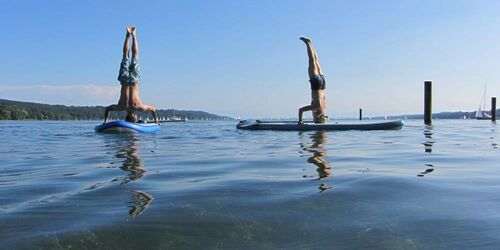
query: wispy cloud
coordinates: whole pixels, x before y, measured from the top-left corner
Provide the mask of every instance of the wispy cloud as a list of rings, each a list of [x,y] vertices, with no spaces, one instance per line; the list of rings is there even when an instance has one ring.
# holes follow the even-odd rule
[[[53,104],[78,105],[106,105],[117,101],[120,91],[120,86],[118,85],[77,84],[70,85],[0,85],[0,98],[6,99],[28,101],[32,101]]]

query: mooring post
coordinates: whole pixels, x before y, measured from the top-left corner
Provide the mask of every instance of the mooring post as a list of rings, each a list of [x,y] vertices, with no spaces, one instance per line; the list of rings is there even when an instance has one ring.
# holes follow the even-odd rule
[[[359,120],[362,120],[362,108],[359,108]]]
[[[496,121],[496,97],[492,97],[491,100],[491,119],[492,121]]]
[[[425,81],[424,84],[424,123],[428,125],[432,123],[432,81]]]

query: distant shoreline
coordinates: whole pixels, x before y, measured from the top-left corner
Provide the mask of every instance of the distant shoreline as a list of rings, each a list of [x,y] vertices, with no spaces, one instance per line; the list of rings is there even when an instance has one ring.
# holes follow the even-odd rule
[[[103,119],[104,110],[104,106],[72,106],[47,104],[0,99],[0,120],[45,120],[56,121],[67,120],[98,121]],[[174,118],[192,120],[235,120],[234,118],[210,113],[203,111],[182,110],[170,109],[158,109],[158,115],[160,119]],[[469,112],[457,111],[455,112],[441,112],[432,114],[432,119],[475,119],[476,111]],[[423,119],[423,114],[408,114],[406,115],[370,116],[363,117],[364,120],[401,119],[410,120],[419,119]],[[124,112],[116,112],[109,117],[116,120],[124,117]],[[147,112],[138,112],[138,115],[146,119],[152,119]],[[357,117],[350,118],[344,117],[336,118],[332,116],[332,120],[350,120],[357,119]],[[294,118],[277,119],[271,118],[266,118],[266,120],[293,120]],[[496,113],[500,113],[500,109],[497,109]]]
[[[76,106],[56,105],[17,101],[2,99],[0,99],[0,120],[51,120],[55,121],[68,120],[74,120],[95,121],[102,120],[104,115],[104,106]],[[227,116],[223,116],[202,111],[167,109],[158,109],[157,114],[160,119],[176,119],[199,120],[235,120],[232,118]],[[119,119],[124,117],[125,112],[116,112],[111,115],[110,119]],[[145,112],[137,112],[138,116],[145,120],[152,119],[149,113]]]

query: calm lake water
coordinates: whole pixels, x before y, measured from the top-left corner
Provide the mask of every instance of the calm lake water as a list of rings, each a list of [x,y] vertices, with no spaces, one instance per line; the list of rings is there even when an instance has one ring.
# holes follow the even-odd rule
[[[62,248],[111,249],[233,248],[356,249],[500,249],[500,127],[489,121],[463,120],[435,120],[433,126],[425,126],[421,120],[409,120],[401,131],[284,132],[274,131],[241,131],[235,129],[235,122],[195,122],[163,124],[161,132],[154,134],[117,135],[113,134],[96,134],[93,129],[97,122],[0,122],[0,249],[58,249]]]

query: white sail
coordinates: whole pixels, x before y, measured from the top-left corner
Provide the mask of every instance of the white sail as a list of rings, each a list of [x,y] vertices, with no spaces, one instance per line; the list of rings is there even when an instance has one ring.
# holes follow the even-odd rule
[[[485,116],[482,110],[481,109],[481,105],[479,105],[478,111],[476,113],[476,118],[481,118],[485,117]]]
[[[490,115],[484,111],[483,112],[482,108],[480,103],[477,113],[476,111],[476,118],[479,119],[489,119],[490,117]],[[486,107],[486,85],[485,85],[483,97],[482,101],[483,103],[483,108]]]

